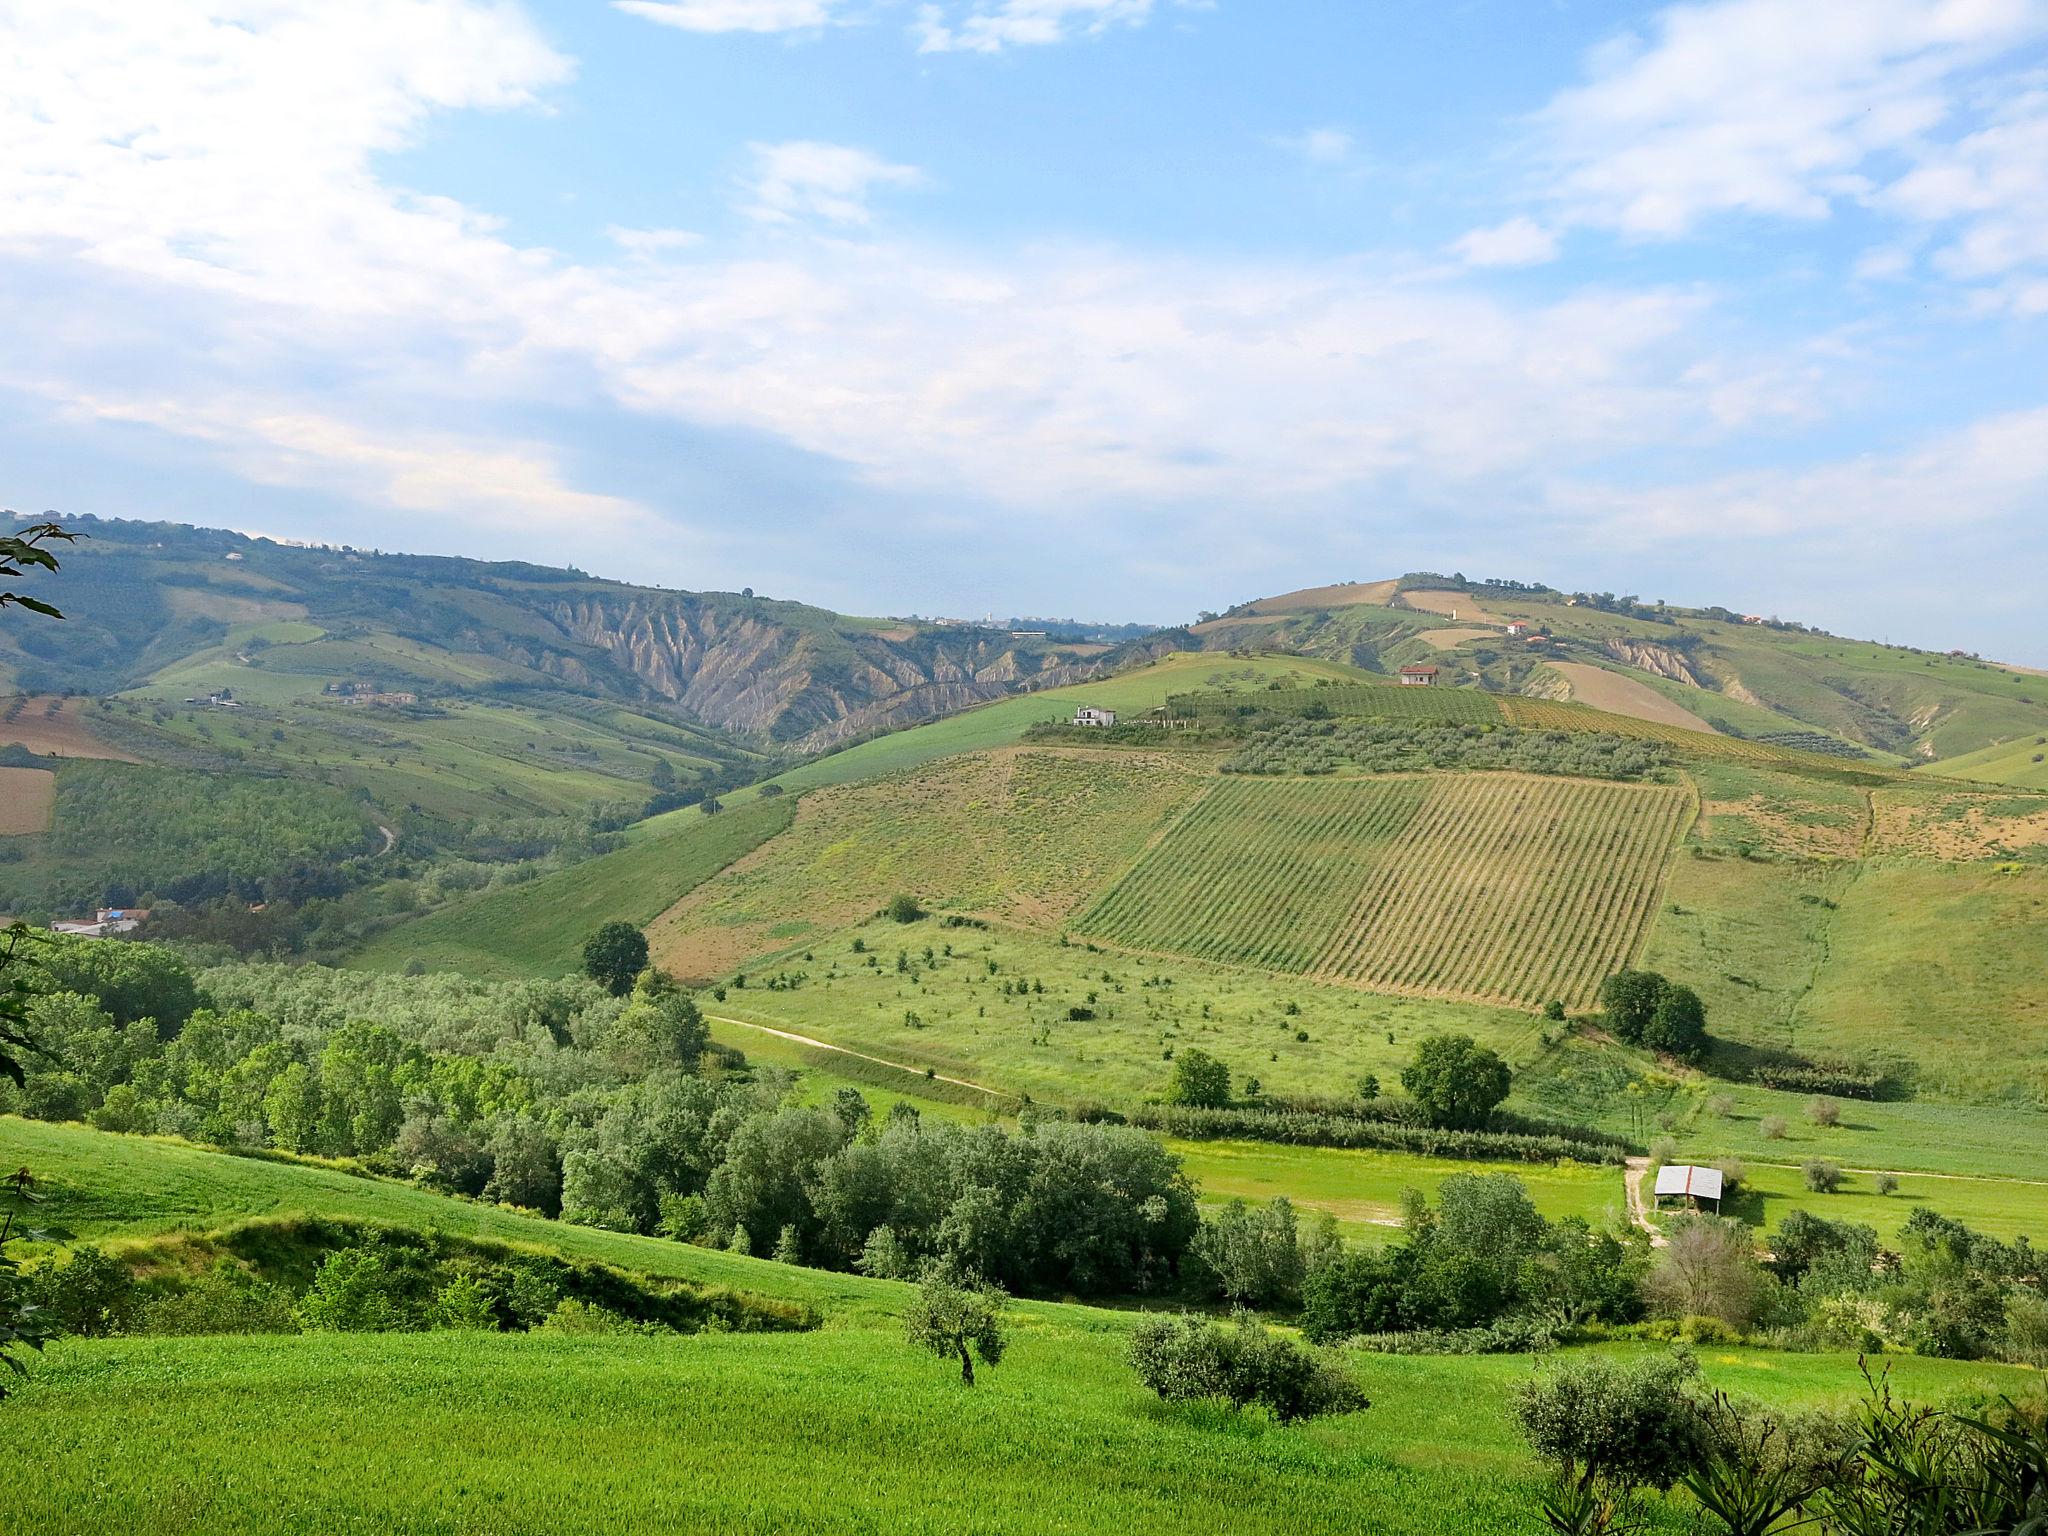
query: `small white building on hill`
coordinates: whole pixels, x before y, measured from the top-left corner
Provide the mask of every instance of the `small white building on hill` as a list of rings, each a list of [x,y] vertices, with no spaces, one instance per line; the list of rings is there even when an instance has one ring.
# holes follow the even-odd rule
[[[1073,725],[1081,727],[1110,727],[1116,725],[1117,717],[1114,711],[1105,709],[1084,706],[1077,708],[1072,721]]]

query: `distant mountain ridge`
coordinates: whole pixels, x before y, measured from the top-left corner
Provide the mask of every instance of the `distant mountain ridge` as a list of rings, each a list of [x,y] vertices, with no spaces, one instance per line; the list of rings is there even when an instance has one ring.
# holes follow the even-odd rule
[[[362,664],[348,646],[381,633],[415,643],[403,658],[386,648],[374,667],[385,684],[423,694],[549,688],[671,707],[693,722],[760,739],[784,750],[811,751],[1033,687],[1078,680],[1100,668],[1105,646],[983,627],[870,620],[752,594],[653,589],[537,565],[282,544],[265,538],[183,525],[83,517],[68,522],[85,537],[67,552],[60,581],[66,624],[0,633],[0,663],[21,693],[111,692],[147,687],[169,669],[226,646],[237,665],[275,672],[267,641],[245,632],[266,623],[308,623],[324,633],[294,648],[287,671],[348,676]],[[501,663],[474,677],[476,656]]]

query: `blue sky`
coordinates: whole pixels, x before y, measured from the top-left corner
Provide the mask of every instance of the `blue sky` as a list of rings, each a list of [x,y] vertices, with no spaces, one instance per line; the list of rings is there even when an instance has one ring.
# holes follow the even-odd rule
[[[0,253],[0,499],[21,510],[175,517],[306,539],[567,562],[631,580],[773,592],[858,612],[1029,613],[1166,621],[1291,586],[1436,566],[1775,611],[1847,631],[2048,663],[2037,593],[2048,555],[2048,0],[1711,0],[1695,4],[1258,0],[248,0],[84,1],[0,10]]]

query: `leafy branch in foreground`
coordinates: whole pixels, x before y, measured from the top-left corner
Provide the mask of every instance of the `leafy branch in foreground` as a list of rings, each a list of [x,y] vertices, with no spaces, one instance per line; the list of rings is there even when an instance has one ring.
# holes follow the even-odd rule
[[[12,581],[34,568],[54,572],[59,569],[59,561],[45,545],[54,542],[73,542],[77,536],[53,522],[44,522],[21,529],[13,535],[0,537],[0,579]],[[62,618],[63,614],[52,605],[22,593],[0,590],[0,606],[17,605],[49,617]],[[12,512],[0,515],[12,518]]]
[[[22,1350],[40,1350],[55,1331],[46,1323],[43,1308],[27,1299],[27,1291],[17,1263],[5,1251],[10,1242],[24,1238],[41,1240],[51,1235],[39,1231],[17,1230],[17,1219],[40,1198],[33,1191],[34,1178],[26,1167],[7,1178],[4,1188],[12,1203],[0,1221],[0,1364],[17,1376],[27,1376]],[[0,1398],[7,1396],[12,1384],[0,1374]]]

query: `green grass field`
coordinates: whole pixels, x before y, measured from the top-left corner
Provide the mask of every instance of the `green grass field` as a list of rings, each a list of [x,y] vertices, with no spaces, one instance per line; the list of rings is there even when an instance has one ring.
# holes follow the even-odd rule
[[[1537,1208],[1550,1220],[1576,1215],[1597,1226],[1621,1219],[1627,1205],[1621,1169],[1580,1164],[1538,1165],[1476,1162],[1381,1151],[1303,1147],[1235,1140],[1191,1141],[1168,1138],[1166,1143],[1201,1187],[1205,1203],[1212,1206],[1237,1197],[1256,1204],[1284,1195],[1302,1211],[1331,1211],[1348,1241],[1376,1245],[1397,1240],[1403,1193],[1413,1188],[1433,1197],[1442,1179],[1455,1174],[1507,1173],[1523,1182]]]
[[[1942,777],[1979,780],[2048,791],[2048,734],[2031,733],[1946,760],[1937,766]],[[2044,689],[2048,689],[2048,679],[2041,679]]]
[[[683,781],[718,763],[757,755],[714,732],[572,695],[533,695],[532,700],[447,698],[427,712],[346,706],[319,692],[325,678],[352,676],[338,657],[326,657],[318,674],[303,676],[210,662],[116,699],[109,710],[95,713],[121,744],[139,752],[200,751],[257,771],[363,787],[391,813],[414,807],[429,815],[453,818],[568,812],[599,804],[637,804],[647,799],[654,762],[665,758]],[[231,687],[244,706],[234,711],[182,704],[183,698]],[[490,674],[450,680],[466,688],[500,679]],[[307,645],[281,648],[297,654],[321,649]]]
[[[908,1350],[895,1319],[908,1288],[500,1214],[493,1235],[808,1302],[826,1311],[826,1327],[810,1334],[707,1334],[653,1340],[455,1333],[74,1341],[54,1345],[7,1408],[17,1458],[10,1512],[36,1532],[514,1532],[1024,1531],[1509,1533],[1531,1529],[1540,1475],[1509,1429],[1506,1394],[1533,1366],[1525,1357],[1352,1359],[1373,1406],[1365,1413],[1288,1429],[1204,1407],[1163,1406],[1139,1388],[1121,1356],[1131,1313],[1041,1302],[1014,1307],[1011,1351],[970,1392],[944,1364]],[[158,1231],[180,1219],[226,1221],[257,1210],[301,1209],[469,1229],[474,1208],[397,1186],[149,1141],[0,1119],[0,1149],[52,1174],[53,1213],[91,1234]],[[1853,1359],[1718,1349],[1702,1360],[1712,1381],[1776,1405],[1850,1401],[1860,1387]],[[1901,1358],[1893,1385],[1916,1399],[2016,1388],[2035,1373]]]
[[[688,819],[666,825],[659,834],[644,835],[620,849],[516,887],[460,902],[384,933],[350,962],[371,969],[399,970],[416,959],[429,969],[458,971],[480,978],[550,977],[578,970],[582,943],[605,921],[622,921],[644,926],[691,890],[787,827],[795,815],[794,800],[784,797],[761,800],[709,817],[693,809]]]
[[[1225,1060],[1240,1082],[1258,1076],[1269,1094],[1344,1093],[1367,1071],[1391,1085],[1422,1037],[1450,1029],[1475,1035],[1519,1063],[1536,1055],[1541,1021],[1531,1013],[1452,1001],[1367,994],[1350,987],[1179,958],[1144,957],[999,926],[984,930],[943,928],[936,919],[903,925],[877,919],[748,966],[749,982],[708,1009],[1052,1103],[1097,1099],[1120,1104],[1160,1093],[1170,1071],[1169,1050],[1194,1044]],[[792,984],[772,991],[766,983],[780,975]],[[1091,1009],[1094,1018],[1072,1019],[1074,1008]]]
[[[1742,1193],[1726,1211],[1773,1232],[1790,1212],[1799,1208],[1830,1219],[1864,1224],[1875,1228],[1884,1242],[1893,1240],[1916,1209],[1929,1209],[2007,1241],[2024,1235],[2038,1245],[2048,1240],[2048,1184],[1973,1177],[1902,1174],[1893,1195],[1878,1195],[1870,1169],[1846,1171],[1838,1191],[1824,1195],[1807,1190],[1798,1166],[1746,1161]]]
[[[1641,1054],[1575,1037],[1533,1055],[1517,1076],[1510,1104],[1629,1136],[1642,1144],[1666,1132],[1676,1138],[1683,1159],[1707,1162],[1728,1154],[1752,1162],[1795,1164],[1817,1155],[1847,1166],[2048,1182],[2048,1111],[2024,1104],[1973,1105],[1924,1100],[1881,1102],[1840,1100],[1841,1122],[1831,1129],[1814,1125],[1805,1113],[1812,1097],[1694,1074],[1673,1076]],[[1774,1121],[1783,1127],[1781,1136],[1767,1135]]]

